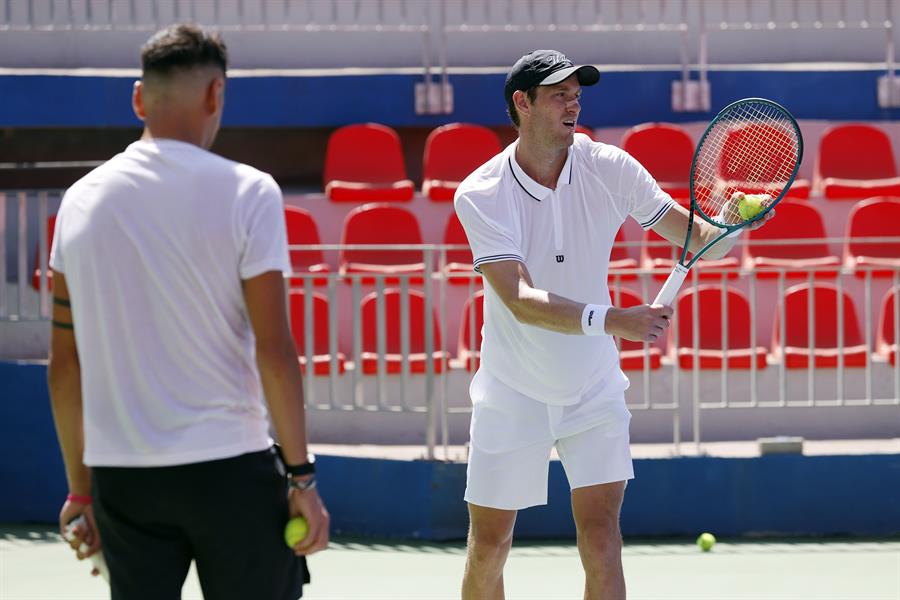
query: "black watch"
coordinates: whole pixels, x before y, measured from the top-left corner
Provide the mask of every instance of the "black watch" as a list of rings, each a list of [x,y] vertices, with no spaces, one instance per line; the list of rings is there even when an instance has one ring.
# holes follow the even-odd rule
[[[288,477],[298,477],[315,474],[315,456],[309,453],[307,462],[295,465],[285,465],[285,472]]]

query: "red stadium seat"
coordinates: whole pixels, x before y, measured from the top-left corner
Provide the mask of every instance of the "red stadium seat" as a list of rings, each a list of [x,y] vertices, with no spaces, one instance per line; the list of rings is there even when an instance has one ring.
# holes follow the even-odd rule
[[[465,303],[460,324],[458,343],[458,358],[464,362],[466,370],[473,372],[478,369],[480,362],[480,351],[482,339],[484,291],[482,290],[477,292],[470,298]],[[474,332],[474,339],[471,337]]]
[[[698,314],[703,316],[698,320],[699,338],[696,351],[699,369],[719,369],[723,367],[735,369],[750,369],[755,361],[756,368],[761,369],[767,367],[766,348],[751,345],[751,318],[749,301],[740,291],[730,288],[725,289],[726,302],[723,303],[723,291],[720,285],[704,285],[681,292],[677,301],[678,346],[672,350],[677,354],[679,367],[683,369],[694,369],[695,343],[693,333],[694,301],[698,302]],[[722,321],[724,304],[726,311],[727,351],[723,339]]]
[[[621,245],[625,240],[622,227],[617,232],[614,243],[611,250],[608,272],[609,279],[622,281],[629,280],[633,280],[637,278],[636,273],[620,273],[625,269],[635,269],[639,266],[636,259],[630,257],[628,247]]]
[[[694,142],[684,129],[674,124],[662,123],[646,123],[631,128],[624,135],[621,143],[623,149],[642,164],[651,174],[663,190],[676,199],[686,199],[690,197],[690,173],[694,150]]]
[[[329,352],[329,306],[326,296],[314,292],[311,296],[312,321],[314,328],[312,335],[313,346],[312,350],[313,374],[318,375],[327,375],[331,373],[331,356]],[[299,358],[302,372],[308,374],[306,353],[305,322],[305,294],[303,290],[293,289],[289,291],[289,304],[292,334]],[[337,369],[337,374],[343,374],[345,367],[345,356],[339,351],[336,355]]]
[[[644,342],[637,342],[618,338],[620,350],[620,365],[623,370],[643,370],[646,364],[648,369],[652,370],[659,369],[661,365],[661,351],[659,347],[649,344],[645,350]],[[634,292],[625,288],[618,287],[610,291],[613,305],[620,308],[627,308],[645,303],[640,296]]]
[[[584,134],[588,136],[592,141],[597,141],[594,131],[591,128],[577,123],[575,132]]]
[[[404,244],[422,244],[422,236],[417,219],[412,213],[402,208],[382,203],[374,203],[354,208],[345,217],[341,239],[341,245],[360,244],[377,244],[381,245]],[[365,273],[399,275],[424,272],[423,252],[421,250],[341,249],[339,255],[340,273],[344,275],[358,273]],[[387,277],[384,282],[395,285],[400,279],[396,277]],[[422,277],[412,277],[409,282],[422,283]],[[375,278],[363,278],[363,283],[374,283]],[[348,283],[353,282],[348,278]]]
[[[384,294],[385,310],[385,372],[389,374],[402,374],[402,357],[401,322],[402,309],[400,289],[386,289]],[[415,374],[424,374],[427,367],[425,341],[425,295],[417,290],[410,290],[408,307],[409,343],[409,372]],[[372,292],[362,300],[361,311],[362,338],[361,369],[363,374],[377,374],[378,366],[377,323],[377,292]],[[447,362],[447,353],[441,351],[441,334],[436,314],[432,310],[433,344],[432,361],[434,373],[441,373]]]
[[[47,218],[47,242],[48,264],[47,279],[48,291],[52,291],[52,275],[53,271],[49,267],[49,254],[51,250],[54,235],[56,215]],[[33,272],[32,285],[36,291],[40,291],[40,280],[41,274],[40,263],[39,246],[36,246],[35,253],[35,268]]]
[[[330,200],[342,202],[409,201],[414,197],[413,182],[408,179],[399,137],[393,129],[379,124],[368,123],[342,127],[333,132],[328,141],[324,169],[325,194]]]
[[[291,206],[285,206],[285,219],[288,245],[317,245],[321,244],[317,226],[310,213],[303,209]],[[293,272],[298,273],[316,273],[327,274],[330,270],[329,266],[324,260],[323,252],[319,250],[290,250],[290,260]],[[304,280],[300,278],[291,278],[291,286],[302,286]],[[314,283],[319,286],[327,283],[327,278],[315,278]]]
[[[449,277],[448,282],[452,285],[468,285],[470,279],[474,279],[476,285],[481,285],[481,277],[474,273],[472,253],[468,250],[446,250],[446,258],[445,275],[450,276],[454,274],[466,274],[470,277]],[[455,212],[452,212],[448,220],[444,231],[443,243],[449,245],[468,245],[468,241],[464,230]]]
[[[770,193],[775,197],[785,185],[791,169],[797,158],[791,133],[768,125],[758,124],[749,124],[742,127],[730,130],[725,139],[719,164],[719,174],[727,183],[728,188],[750,194]],[[743,149],[754,146],[754,139],[775,139],[780,146],[785,149],[783,153],[773,153],[764,163],[748,155]],[[808,199],[810,195],[810,184],[808,180],[795,179],[785,197]],[[751,158],[735,161],[734,156]],[[769,186],[761,182],[770,182]]]
[[[776,356],[784,361],[787,369],[802,369],[810,367],[810,353],[814,358],[812,367],[837,367],[839,354],[843,356],[844,365],[848,367],[862,367],[866,365],[868,351],[859,328],[854,302],[847,293],[843,292],[843,349],[838,345],[838,310],[839,298],[837,289],[833,284],[815,283],[813,288],[814,300],[814,350],[811,349],[808,322],[810,284],[800,284],[787,289],[783,303],[778,306],[775,317],[772,349]],[[785,313],[785,341],[782,348],[780,337],[780,321]]]
[[[814,185],[827,199],[857,199],[885,195],[900,195],[900,183],[890,140],[884,132],[876,127],[864,124],[848,124],[835,126],[826,130],[821,139],[816,163]]]
[[[835,278],[840,268],[841,262],[839,257],[830,254],[828,246],[824,241],[813,241],[801,244],[785,244],[782,240],[811,239],[823,240],[827,237],[822,216],[812,204],[803,202],[783,201],[777,205],[775,218],[759,229],[747,232],[748,243],[744,248],[743,261],[745,269],[754,270],[761,268],[784,269],[788,278],[806,278],[811,268],[835,267],[824,271],[816,271],[816,278]],[[756,277],[762,279],[771,279],[779,277],[778,273],[773,271],[767,272],[756,272]]]
[[[485,127],[459,123],[453,123],[436,128],[429,135],[426,141],[424,155],[422,193],[434,201],[452,201],[456,190],[461,181],[476,169],[501,151],[501,145],[496,133]]]
[[[673,245],[652,230],[646,230],[644,238],[644,242],[641,252],[641,264],[643,269],[652,269],[656,280],[664,280],[668,278],[674,266],[680,258],[681,248]],[[730,271],[723,274],[729,279],[737,278],[740,261],[738,257],[738,248],[736,245],[724,258],[712,260],[701,258],[691,269],[698,269],[698,277],[702,280],[721,280],[723,273],[715,273],[707,272],[711,269],[729,269]],[[663,241],[665,245],[654,245]],[[692,278],[693,274],[688,274],[688,280]]]
[[[887,292],[883,300],[877,333],[876,348],[876,355],[889,360],[891,366],[896,366],[898,358],[898,344],[900,341],[896,335],[896,314],[898,302],[898,297],[900,297],[900,286],[896,286]]]
[[[888,197],[877,197],[862,201],[853,206],[849,214],[846,238],[847,242],[844,253],[845,266],[856,271],[858,277],[865,277],[867,272],[871,271],[873,277],[892,277],[894,272],[900,268],[900,198]],[[877,242],[867,243],[864,238],[889,238],[897,238],[896,242]]]

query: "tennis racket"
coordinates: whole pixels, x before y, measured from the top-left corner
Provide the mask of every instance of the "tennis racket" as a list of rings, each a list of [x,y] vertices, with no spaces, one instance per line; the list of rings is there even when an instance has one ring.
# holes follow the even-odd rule
[[[108,582],[109,580],[109,572],[102,552],[98,552],[89,557],[92,563],[102,577]],[[69,522],[66,526],[64,532],[66,540],[71,541],[75,538],[73,530],[86,524],[85,517],[81,515]],[[87,552],[89,548],[86,543],[83,542],[79,550],[83,553]]]
[[[725,237],[762,218],[784,197],[795,179],[802,158],[803,142],[799,126],[791,114],[782,106],[772,101],[759,98],[747,98],[735,102],[723,108],[708,126],[700,140],[691,164],[690,193],[691,207],[685,242],[678,262],[655,299],[654,304],[671,305],[691,267],[709,249]],[[695,215],[722,229],[722,233],[688,258],[691,236]]]

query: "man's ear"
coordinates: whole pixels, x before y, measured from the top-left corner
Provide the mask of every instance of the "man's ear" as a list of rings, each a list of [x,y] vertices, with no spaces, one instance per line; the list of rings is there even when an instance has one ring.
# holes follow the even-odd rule
[[[514,92],[512,97],[513,101],[519,115],[528,114],[532,105],[528,98],[527,93],[523,91],[518,90]]]
[[[225,82],[223,77],[215,77],[210,82],[207,87],[205,98],[205,107],[208,114],[214,114],[222,110],[224,103],[224,94]]]
[[[133,86],[132,103],[132,107],[135,114],[141,121],[144,121],[146,117],[146,113],[143,94],[143,82],[139,80],[134,82]]]

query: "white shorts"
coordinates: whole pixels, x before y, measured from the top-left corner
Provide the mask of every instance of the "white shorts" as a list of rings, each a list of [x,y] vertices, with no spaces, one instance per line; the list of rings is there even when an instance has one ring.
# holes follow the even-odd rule
[[[481,368],[476,373],[470,386],[473,407],[465,500],[476,505],[499,509],[516,510],[547,503],[548,476],[551,450],[555,445],[572,489],[599,484],[628,480],[634,477],[629,442],[630,413],[625,405],[624,394],[614,400],[590,392],[602,390],[602,384],[587,393],[579,403],[567,406],[554,406],[530,398],[512,389]]]

